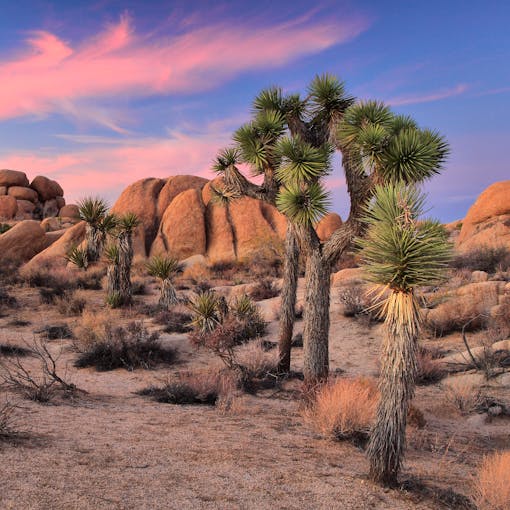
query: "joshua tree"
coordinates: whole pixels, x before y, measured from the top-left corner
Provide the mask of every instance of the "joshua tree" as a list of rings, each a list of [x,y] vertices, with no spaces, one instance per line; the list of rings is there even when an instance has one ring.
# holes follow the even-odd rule
[[[86,222],[86,241],[87,259],[88,263],[96,262],[100,257],[105,238],[102,228],[102,222],[107,214],[108,208],[106,201],[100,198],[87,197],[78,202],[79,212],[80,218]]]
[[[182,269],[177,259],[170,257],[162,257],[156,256],[149,260],[146,265],[149,275],[156,277],[160,280],[160,292],[159,305],[166,308],[170,307],[178,302],[176,291],[172,283],[172,277],[182,270]]]
[[[108,262],[107,273],[107,283],[106,294],[107,292],[106,302],[114,308],[120,306],[121,302],[119,267],[119,247],[115,244],[110,244],[105,249],[105,255]]]
[[[278,143],[286,133],[307,142],[307,147],[323,148],[331,136],[332,130],[354,99],[345,94],[344,85],[335,77],[328,75],[315,77],[309,87],[307,99],[302,100],[298,94],[284,96],[280,88],[274,87],[263,90],[254,100],[254,120],[243,126],[233,136],[237,149],[228,149],[219,155],[215,169],[224,174],[226,189],[238,195],[245,195],[264,200],[276,206],[276,198],[284,176],[277,174],[281,161],[281,151],[277,149]],[[279,337],[279,372],[286,372],[290,370],[291,351],[298,273],[299,250],[296,230],[293,222],[288,222],[286,235]],[[248,163],[255,175],[264,174],[264,181],[261,186],[257,186],[246,179],[239,171],[235,165],[240,162]],[[288,161],[303,166],[315,162]],[[295,157],[307,157],[302,152]]]
[[[128,213],[118,219],[117,224],[117,230],[119,266],[119,286],[120,296],[122,304],[130,304],[132,300],[131,268],[133,259],[133,245],[132,241],[133,231],[139,224],[139,220],[135,213]]]
[[[368,228],[365,238],[360,241],[364,266],[369,277],[375,285],[374,290],[379,302],[381,316],[385,321],[385,332],[383,344],[379,386],[381,395],[377,410],[375,426],[372,431],[368,449],[370,464],[370,475],[373,480],[386,485],[395,485],[402,462],[405,444],[406,419],[410,401],[414,393],[416,366],[417,340],[420,326],[420,309],[413,290],[420,285],[428,285],[441,278],[448,262],[450,249],[442,226],[435,222],[418,220],[423,211],[423,197],[413,188],[400,183],[395,185],[377,186],[375,190],[375,200],[366,217]]]

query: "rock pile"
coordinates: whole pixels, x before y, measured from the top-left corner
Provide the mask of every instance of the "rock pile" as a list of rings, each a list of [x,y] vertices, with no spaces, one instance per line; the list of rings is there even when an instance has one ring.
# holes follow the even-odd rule
[[[41,220],[45,218],[58,216],[61,211],[71,217],[76,215],[76,211],[72,206],[70,210],[66,210],[63,188],[55,181],[43,176],[36,176],[30,184],[25,172],[3,169],[0,173],[0,220],[8,221],[15,220]]]

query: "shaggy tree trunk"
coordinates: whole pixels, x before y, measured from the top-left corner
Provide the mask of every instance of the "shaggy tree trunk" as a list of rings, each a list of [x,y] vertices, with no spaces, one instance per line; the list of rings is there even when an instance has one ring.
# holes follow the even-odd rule
[[[281,304],[279,328],[279,354],[278,373],[288,373],[290,370],[291,356],[291,348],[295,318],[296,293],[297,289],[299,264],[299,250],[296,233],[292,224],[288,222],[286,235],[283,280],[281,296]]]
[[[111,263],[107,268],[107,284],[106,288],[107,296],[107,302],[113,304],[120,294],[119,267],[117,263]]]
[[[392,292],[384,308],[386,333],[384,338],[379,385],[381,395],[376,414],[376,421],[372,431],[367,452],[370,463],[370,478],[383,485],[394,486],[403,461],[407,415],[410,403],[414,393],[419,317],[419,309],[412,292]]]
[[[309,388],[313,387],[327,379],[329,370],[329,355],[328,351],[329,335],[330,276],[330,270],[321,255],[320,244],[307,253],[306,270],[303,343],[304,353],[304,373],[305,387]]]
[[[120,297],[123,304],[130,304],[132,301],[132,285],[130,276],[133,257],[132,236],[130,232],[122,232],[119,236],[118,240],[119,252],[119,267]]]
[[[174,287],[170,279],[166,278],[161,280],[160,296],[159,301],[159,305],[165,308],[169,308],[169,307],[178,303],[177,295]]]
[[[93,225],[87,223],[86,228],[86,241],[87,259],[90,264],[99,260],[101,254],[103,241],[102,237],[102,233]]]

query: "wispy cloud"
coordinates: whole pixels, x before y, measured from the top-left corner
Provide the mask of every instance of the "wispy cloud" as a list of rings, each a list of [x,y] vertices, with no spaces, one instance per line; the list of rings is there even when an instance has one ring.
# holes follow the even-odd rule
[[[0,60],[0,76],[4,77],[0,99],[0,119],[29,115],[44,115],[55,111],[96,122],[122,134],[124,129],[110,113],[86,106],[88,99],[112,98],[121,93],[131,98],[170,94],[186,94],[208,90],[246,71],[281,66],[299,57],[316,53],[353,38],[368,27],[369,21],[361,17],[341,20],[312,20],[306,16],[275,25],[252,26],[248,22],[234,25],[218,24],[203,26],[191,26],[188,31],[165,37],[135,33],[129,16],[123,16],[118,23],[110,25],[82,43],[71,44],[61,39],[55,34],[43,31],[32,32],[26,41],[26,48]]]
[[[437,101],[452,97],[461,95],[468,90],[468,84],[457,84],[455,87],[422,94],[398,96],[391,98],[386,101],[389,105],[398,106],[431,102]]]

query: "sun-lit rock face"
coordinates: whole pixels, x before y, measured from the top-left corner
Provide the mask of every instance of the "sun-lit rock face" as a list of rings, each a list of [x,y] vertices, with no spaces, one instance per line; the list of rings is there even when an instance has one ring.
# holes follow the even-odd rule
[[[468,251],[483,245],[495,247],[502,246],[510,247],[510,180],[494,183],[482,192],[469,210],[462,224],[456,243],[456,247],[461,251]]]

